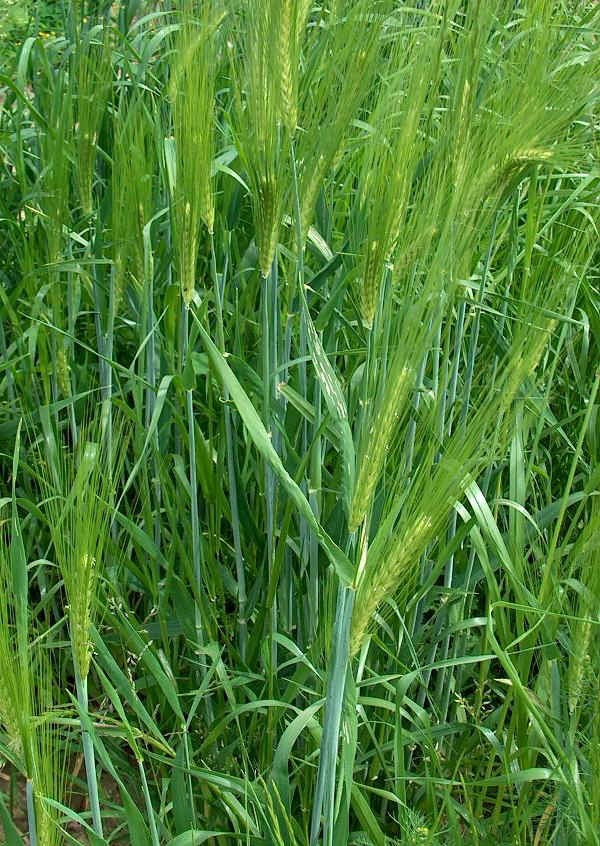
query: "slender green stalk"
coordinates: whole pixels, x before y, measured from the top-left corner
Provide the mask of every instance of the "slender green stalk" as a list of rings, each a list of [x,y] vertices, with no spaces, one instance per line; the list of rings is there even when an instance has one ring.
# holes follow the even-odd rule
[[[89,799],[93,825],[96,834],[103,838],[103,830],[99,798],[94,746],[91,737],[82,720],[81,729]],[[87,683],[87,677],[82,677],[79,668],[78,657],[74,654],[75,681],[78,705],[82,712],[89,718]]]
[[[160,840],[157,827],[155,814],[151,799],[144,765],[141,757],[138,761],[138,768],[141,781],[145,804],[150,827],[152,846],[160,846]]]
[[[224,392],[224,421],[226,440],[227,466],[229,489],[229,497],[232,519],[232,526],[236,567],[236,576],[238,599],[238,636],[241,659],[245,660],[248,636],[247,631],[246,606],[247,600],[245,570],[241,541],[240,523],[235,465],[233,447],[233,438],[231,412],[229,405],[229,393],[225,387]],[[214,238],[211,233],[211,273],[216,306],[217,322],[217,340],[220,351],[225,354],[225,341],[223,317],[223,306],[226,277],[229,259],[229,251],[227,255],[221,285],[219,283],[217,271]]]
[[[277,324],[276,315],[277,289],[276,252],[270,273],[262,278],[262,334],[263,354],[262,358],[263,370],[263,413],[268,432],[275,448],[276,437],[272,417],[273,384],[275,379],[276,365]],[[270,583],[274,573],[275,551],[275,503],[276,487],[275,476],[270,464],[265,462],[266,533],[267,537],[267,576]],[[268,626],[270,649],[271,673],[277,665],[277,648],[274,636],[277,631],[277,599],[273,600]]]
[[[195,602],[195,622],[196,642],[199,652],[198,656],[202,674],[206,673],[206,663],[202,650],[205,644],[205,639],[200,600],[204,592],[203,559],[203,546],[200,528],[198,496],[198,485],[196,463],[196,447],[195,424],[193,401],[193,388],[186,388],[185,394],[187,427],[188,431],[188,452],[191,505],[192,559],[196,593],[198,597]],[[182,372],[188,364],[189,350],[189,329],[188,322],[189,308],[184,302],[182,308],[182,336],[183,340],[182,359]],[[207,709],[211,712],[210,698],[207,697]]]
[[[335,819],[335,792],[338,746],[346,674],[351,671],[349,664],[350,629],[354,604],[355,591],[340,585],[338,589],[337,607],[333,630],[331,650],[328,665],[326,702],[317,779],[313,798],[310,833],[310,844],[313,846],[317,843],[323,814],[323,845],[330,846],[333,842],[333,831]]]
[[[191,816],[194,828],[196,827],[196,809],[192,784],[191,767],[192,763],[190,751],[190,741],[188,725],[184,724],[182,728],[183,732],[183,745],[185,757],[185,765],[187,770],[186,775],[188,796],[188,800],[190,804],[190,808]]]
[[[150,238],[150,223],[144,227],[144,266],[145,288],[147,292],[147,321],[148,343],[146,366],[146,373],[148,384],[146,395],[146,428],[150,429],[155,407],[156,370],[155,363],[156,352],[155,337],[156,328],[155,317],[154,290],[154,268]],[[159,452],[158,429],[155,429],[153,437],[153,487],[155,498],[154,540],[156,545],[160,547],[160,531],[161,523],[160,514],[162,501],[159,465]]]
[[[306,522],[301,520],[301,538],[302,567],[309,570],[309,594],[308,598],[310,614],[309,637],[313,638],[317,634],[319,623],[319,600],[320,594],[318,560],[318,545],[310,533]],[[296,254],[294,288],[289,296],[292,301],[299,304],[301,298],[295,289],[297,285],[303,292],[305,283],[304,260],[306,234],[303,230],[303,224],[295,148],[293,139],[290,139],[290,157],[293,181],[294,215],[296,242]],[[307,351],[307,331],[305,311],[300,308],[300,324],[298,350],[299,360],[299,379],[302,398],[308,402],[307,369],[305,360]],[[301,424],[301,437],[302,453],[306,454],[308,446],[308,421],[303,420]],[[309,494],[309,503],[318,518],[318,503],[315,491],[321,486],[313,483],[313,489]],[[317,460],[318,440],[313,447],[314,451],[311,468]],[[291,348],[291,331],[292,315],[288,315],[288,322]],[[317,415],[314,422],[314,428],[317,432],[320,422]],[[313,473],[313,482],[317,472],[315,467]],[[307,494],[307,484],[302,488]],[[319,391],[316,383],[315,390]]]
[[[26,781],[26,800],[29,840],[30,846],[37,846],[38,843],[34,794],[34,788],[32,780],[28,778]]]

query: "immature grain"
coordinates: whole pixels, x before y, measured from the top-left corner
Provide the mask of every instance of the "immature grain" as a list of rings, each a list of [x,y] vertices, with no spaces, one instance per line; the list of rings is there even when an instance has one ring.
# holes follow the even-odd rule
[[[198,226],[197,215],[188,199],[185,204],[183,216],[180,224],[181,230],[179,249],[179,269],[183,298],[185,306],[189,307],[192,301],[195,289],[196,266],[198,247],[198,239],[197,232]]]
[[[306,183],[302,189],[301,212],[301,231],[304,239],[306,238],[310,225],[317,196],[326,174],[327,165],[327,161],[324,154],[320,153],[310,169]]]
[[[257,221],[257,243],[259,255],[259,265],[262,275],[266,278],[270,272],[277,244],[279,224],[279,211],[274,180],[266,178],[258,185],[258,201],[256,205]]]
[[[523,335],[519,346],[511,356],[507,364],[506,383],[503,393],[504,399],[504,406],[507,407],[513,400],[523,381],[531,377],[538,365],[547,346],[553,330],[558,322],[554,319],[548,319],[543,325],[535,327],[528,333]]]
[[[296,11],[294,0],[281,0],[279,24],[278,54],[281,89],[281,99],[283,124],[291,135],[295,132],[297,123],[297,105],[295,73],[293,65],[296,52],[295,15]]]
[[[312,0],[299,0],[298,5],[296,35],[296,55],[299,56],[300,52],[303,34],[312,10]]]
[[[2,667],[0,667],[0,724],[5,730],[8,740],[8,746],[15,754],[20,755],[22,752],[22,745],[20,724],[17,704],[15,699],[12,680],[8,675],[11,671],[10,665],[8,657],[3,655],[2,658]]]
[[[376,312],[380,286],[382,269],[383,265],[379,240],[373,240],[368,245],[365,252],[361,292],[361,305],[363,322],[366,328],[371,329],[373,325],[374,318]]]
[[[49,846],[56,842],[56,826],[48,811],[42,795],[36,790],[35,795],[36,821],[36,826],[37,838],[39,846]]]
[[[66,350],[64,344],[59,342],[57,351],[56,372],[58,387],[64,397],[69,397],[71,394],[70,375],[70,369]]]
[[[112,71],[110,52],[109,27],[104,27],[101,43],[94,41],[94,36],[89,32],[81,42],[76,57],[77,93],[77,130],[75,140],[77,163],[76,176],[80,202],[84,214],[88,216],[93,212],[93,194],[98,138],[106,112],[106,107],[110,91]]]
[[[406,407],[406,400],[414,387],[415,371],[407,366],[401,366],[397,372],[391,376],[383,401],[364,439],[365,444],[359,472],[356,480],[349,518],[349,531],[354,532],[362,522],[370,506],[390,442]]]
[[[600,509],[594,501],[592,506],[593,512],[587,525],[587,534],[583,547],[583,564],[579,579],[585,589],[579,596],[577,615],[571,640],[571,650],[568,675],[568,702],[569,712],[572,716],[580,705],[587,673],[591,664],[592,637],[597,631],[600,608],[600,546],[595,538],[600,524]]]
[[[19,660],[15,627],[14,610],[11,600],[13,595],[12,584],[12,571],[9,551],[2,536],[3,529],[0,525],[0,724],[6,732],[9,748],[19,756],[23,751],[22,714],[25,703],[19,691],[23,668]]]
[[[178,258],[180,283],[184,302],[187,308],[191,304],[195,289],[196,265],[199,247],[200,225],[203,221],[210,235],[214,230],[214,200],[212,180],[215,140],[215,82],[218,62],[216,36],[222,17],[208,0],[203,0],[198,5],[199,28],[192,14],[192,4],[185,3],[182,26],[176,42],[170,88],[172,102],[176,158],[175,183],[173,196],[175,223],[175,247]]]
[[[369,572],[368,561],[365,576],[357,592],[352,621],[351,636],[351,654],[356,654],[360,649],[378,608],[384,600],[400,591],[404,600],[408,597],[415,585],[419,570],[418,564],[420,556],[434,534],[434,522],[428,514],[422,511],[393,540],[382,560],[376,563],[375,572]]]
[[[87,678],[91,659],[90,629],[92,620],[92,612],[93,594],[97,578],[97,568],[96,559],[85,552],[81,557],[78,567],[78,575],[77,596],[73,595],[73,601],[70,612],[71,635],[74,655],[82,678]]]
[[[577,709],[581,699],[586,673],[591,664],[589,652],[594,624],[591,620],[579,620],[576,625],[573,640],[573,648],[569,665],[568,682],[568,702],[569,714],[573,715]]]

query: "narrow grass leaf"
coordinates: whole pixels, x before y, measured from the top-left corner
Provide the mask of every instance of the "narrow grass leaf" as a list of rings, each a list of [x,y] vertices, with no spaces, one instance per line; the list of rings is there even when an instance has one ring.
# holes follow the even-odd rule
[[[225,360],[197,319],[200,335],[216,373],[233,400],[258,450],[276,473],[303,517],[319,539],[330,561],[344,584],[351,584],[354,572],[352,565],[347,557],[329,536],[318,522],[304,494],[285,469],[279,456],[273,447],[271,440],[262,422],[250,400]]]

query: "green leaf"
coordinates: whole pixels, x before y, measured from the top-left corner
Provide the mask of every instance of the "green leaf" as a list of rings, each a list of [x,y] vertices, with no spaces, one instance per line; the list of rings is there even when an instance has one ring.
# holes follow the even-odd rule
[[[281,737],[273,758],[272,769],[272,776],[283,804],[287,812],[291,812],[288,764],[294,744],[304,729],[310,724],[314,724],[320,732],[320,726],[314,716],[323,705],[323,700],[320,700],[295,717],[286,728]]]
[[[195,389],[195,375],[192,356],[188,356],[182,374],[182,386],[187,391]]]
[[[171,782],[171,795],[173,806],[173,812],[175,829],[180,835],[186,832],[194,823],[193,815],[189,797],[188,782],[186,777],[185,756],[185,747],[183,739],[179,744],[177,750],[175,764],[172,771]]]
[[[147,846],[150,842],[150,835],[140,811],[135,804],[127,791],[121,788],[121,796],[123,803],[127,825],[129,830],[131,846]]]
[[[117,618],[111,614],[110,616],[121,630],[127,642],[128,648],[136,654],[157,683],[181,724],[185,722],[177,692],[172,680],[167,676],[153,652],[150,645],[146,642],[126,618],[122,614]]]
[[[348,586],[353,582],[354,569],[348,558],[330,537],[318,522],[304,494],[285,469],[279,456],[273,447],[268,434],[259,416],[247,395],[223,357],[194,314],[199,327],[200,335],[215,371],[223,385],[228,391],[238,410],[255,445],[264,458],[271,466],[297,507],[301,515],[316,535],[341,580]]]
[[[140,720],[149,730],[152,735],[158,739],[165,749],[174,755],[175,754],[158,727],[138,697],[132,684],[122,671],[104,642],[96,628],[92,624],[91,629],[91,637],[93,641],[97,657],[104,667],[116,689],[127,702]]]
[[[370,807],[368,802],[363,795],[358,784],[353,783],[351,800],[353,809],[362,827],[368,834],[375,846],[385,846],[386,841],[386,837]]]
[[[167,568],[168,564],[163,554],[146,532],[145,532],[128,518],[119,511],[114,514],[116,521],[122,525],[131,537],[132,541],[147,553],[152,560]]]
[[[239,833],[212,831],[203,831],[191,829],[180,834],[168,842],[165,846],[196,846],[213,837],[225,836],[230,837],[246,837],[245,833]]]
[[[4,798],[0,794],[0,819],[2,822],[4,837],[4,843],[8,846],[24,846],[24,842],[17,830],[4,804]]]
[[[169,387],[173,379],[173,375],[168,375],[163,377],[160,383],[152,416],[146,435],[143,447],[139,456],[124,486],[116,508],[118,510],[120,503],[128,490],[139,470],[150,442],[158,425]]]
[[[27,666],[28,614],[28,581],[27,564],[16,500],[16,482],[19,467],[21,419],[18,425],[13,454],[12,469],[12,519],[11,524],[12,534],[10,546],[10,551],[17,631],[18,647],[21,661]]]
[[[335,423],[342,444],[343,500],[347,515],[349,516],[352,493],[354,488],[355,466],[355,453],[351,427],[350,428],[346,403],[340,384],[324,349],[310,314],[304,290],[301,289],[302,308],[308,331],[308,341],[315,369],[328,410]]]
[[[95,832],[85,821],[82,816],[73,811],[69,808],[61,803],[48,797],[44,797],[44,802],[59,811],[68,820],[75,823],[83,828],[90,839],[92,846],[108,846],[107,842],[104,838],[99,836]],[[73,842],[79,842],[73,838]]]

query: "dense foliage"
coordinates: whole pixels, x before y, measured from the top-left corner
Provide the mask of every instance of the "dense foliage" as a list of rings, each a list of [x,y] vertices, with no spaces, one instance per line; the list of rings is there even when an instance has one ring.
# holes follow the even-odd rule
[[[38,35],[42,38],[53,37],[59,31],[63,29],[65,8],[61,0],[37,0],[33,2],[29,0],[0,0],[0,70],[5,73],[9,73],[17,51],[27,37],[33,34]]]
[[[23,44],[0,80],[0,752],[13,797],[0,797],[5,842],[55,846],[68,842],[158,844],[438,844],[600,844],[600,419],[599,169],[600,13],[597,4],[562,0],[330,0],[178,0],[113,4],[75,1],[60,9],[61,33],[23,22]]]

